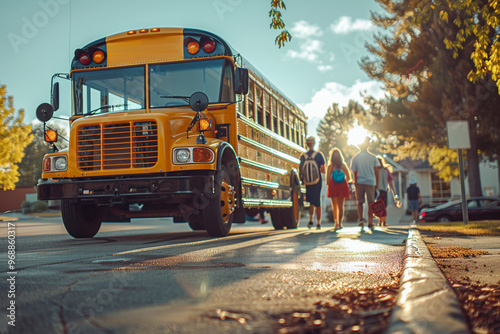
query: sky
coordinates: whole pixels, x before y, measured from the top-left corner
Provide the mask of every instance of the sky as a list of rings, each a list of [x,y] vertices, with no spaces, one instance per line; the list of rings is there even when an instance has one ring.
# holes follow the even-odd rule
[[[7,95],[14,97],[14,108],[25,110],[25,123],[36,122],[35,111],[39,104],[50,101],[50,80],[54,73],[68,73],[75,50],[91,42],[104,37],[133,29],[160,27],[180,27],[201,29],[215,33],[224,39],[236,49],[289,98],[303,110],[308,118],[308,133],[315,135],[316,127],[333,102],[345,107],[350,99],[362,102],[360,91],[379,98],[384,95],[381,84],[368,77],[359,66],[360,58],[369,54],[363,45],[372,39],[374,28],[370,20],[371,11],[379,11],[381,7],[373,0],[357,0],[353,1],[337,0],[284,0],[288,8],[282,12],[286,27],[293,36],[292,41],[279,49],[274,40],[279,31],[270,29],[270,0],[88,0],[84,1],[66,0],[0,0],[0,85],[7,85]],[[61,106],[54,116],[68,117],[70,113],[70,84],[61,84]]]

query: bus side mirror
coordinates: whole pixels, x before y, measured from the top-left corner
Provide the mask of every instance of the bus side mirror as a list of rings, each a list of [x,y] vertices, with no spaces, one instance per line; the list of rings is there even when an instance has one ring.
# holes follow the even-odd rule
[[[249,82],[249,78],[248,69],[237,67],[239,68],[236,68],[234,80],[235,92],[237,94],[242,94],[244,95],[248,93]]]
[[[51,99],[51,103],[53,108],[53,111],[57,111],[59,108],[59,82],[55,82],[57,83],[54,83],[53,88]]]

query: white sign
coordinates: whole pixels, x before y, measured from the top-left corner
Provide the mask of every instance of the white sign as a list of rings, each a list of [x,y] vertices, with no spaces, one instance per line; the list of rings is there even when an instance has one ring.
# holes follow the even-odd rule
[[[447,121],[447,125],[448,145],[450,149],[469,149],[470,147],[469,129],[467,121],[458,120],[456,121]]]

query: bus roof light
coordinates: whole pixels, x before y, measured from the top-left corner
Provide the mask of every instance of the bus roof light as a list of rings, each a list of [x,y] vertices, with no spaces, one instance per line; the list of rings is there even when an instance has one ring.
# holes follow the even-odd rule
[[[132,35],[136,34],[136,31],[135,30],[131,30],[127,32],[127,35]]]
[[[146,29],[142,29],[138,32],[142,33],[146,33],[150,30]]]
[[[104,61],[105,57],[105,53],[101,50],[96,50],[93,54],[93,61],[98,64],[102,63]]]
[[[202,39],[202,46],[203,50],[207,53],[211,53],[215,50],[216,44],[212,39]]]
[[[196,40],[192,38],[189,37],[184,40],[184,44],[189,54],[194,55],[198,53],[200,48],[199,42]]]
[[[89,64],[91,60],[89,54],[86,52],[82,52],[79,56],[79,62],[83,65],[87,65]]]
[[[153,28],[152,27],[151,32],[160,32],[160,28]]]

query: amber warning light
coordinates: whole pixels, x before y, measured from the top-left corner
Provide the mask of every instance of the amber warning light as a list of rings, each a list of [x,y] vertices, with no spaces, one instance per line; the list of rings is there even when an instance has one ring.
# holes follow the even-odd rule
[[[205,53],[209,54],[213,52],[216,48],[216,42],[213,40],[207,37],[202,37],[199,41],[191,37],[186,37],[184,41],[184,44],[186,49],[188,53],[192,55],[196,55],[200,50],[200,47]]]

